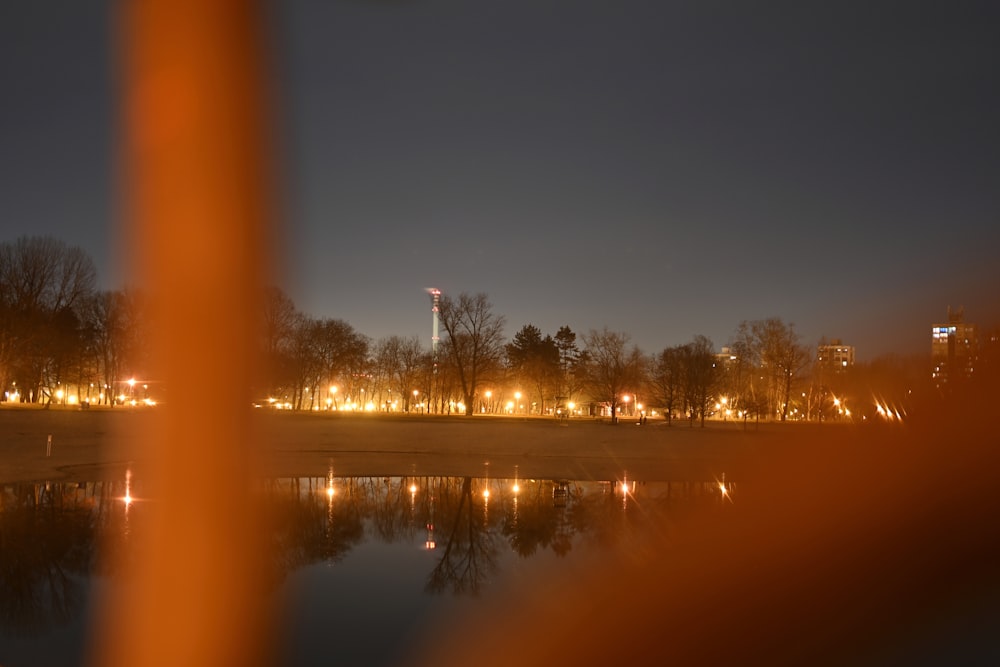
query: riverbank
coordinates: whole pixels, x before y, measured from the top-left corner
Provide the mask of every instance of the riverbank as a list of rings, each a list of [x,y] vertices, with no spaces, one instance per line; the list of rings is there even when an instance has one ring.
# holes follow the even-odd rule
[[[580,479],[616,479],[626,474],[635,479],[654,481],[704,481],[725,473],[737,476],[769,452],[792,441],[814,441],[845,429],[836,425],[752,424],[713,422],[703,428],[682,422],[651,421],[641,427],[632,420],[613,425],[601,420],[530,418],[271,412],[253,411],[250,415],[257,443],[248,443],[248,455],[256,451],[262,463],[262,474],[272,477],[324,475],[332,468],[337,475],[479,475]],[[0,482],[104,478],[118,475],[125,466],[139,474],[150,458],[142,436],[152,428],[153,408],[95,408],[90,410],[9,406],[0,409]]]

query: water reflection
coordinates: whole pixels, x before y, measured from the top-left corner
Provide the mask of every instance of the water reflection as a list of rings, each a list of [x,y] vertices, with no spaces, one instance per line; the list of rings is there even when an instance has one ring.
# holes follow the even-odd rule
[[[271,558],[273,590],[278,591],[294,572],[318,565],[340,569],[347,555],[367,544],[400,545],[421,553],[422,580],[416,586],[425,593],[477,596],[503,576],[503,567],[547,553],[561,559],[575,551],[625,545],[652,530],[663,531],[665,517],[705,503],[731,502],[735,487],[727,481],[640,483],[632,480],[583,481],[482,477],[337,477],[331,469],[325,476],[273,479],[262,482],[259,488],[261,525],[266,527]],[[39,637],[87,612],[86,589],[95,578],[114,580],[116,567],[133,556],[134,532],[143,530],[144,504],[141,481],[128,476],[120,481],[4,485],[0,491],[0,633],[9,637]]]
[[[338,562],[353,548],[367,540],[389,543],[421,543],[425,549],[437,551],[436,565],[428,577],[427,591],[476,594],[495,571],[498,551],[509,549],[524,559],[546,550],[563,557],[577,544],[610,545],[635,537],[673,511],[708,502],[732,502],[735,485],[726,481],[641,483],[629,480],[593,482],[462,477],[336,477],[273,479],[264,487],[274,538],[274,550],[283,573],[320,561]]]
[[[128,540],[127,505],[121,502],[123,490],[121,483],[106,482],[85,484],[67,483],[25,484],[0,486],[0,628],[17,637],[37,635],[52,627],[68,623],[81,611],[85,578],[108,568],[96,546],[104,533],[112,537],[112,543],[123,544]]]

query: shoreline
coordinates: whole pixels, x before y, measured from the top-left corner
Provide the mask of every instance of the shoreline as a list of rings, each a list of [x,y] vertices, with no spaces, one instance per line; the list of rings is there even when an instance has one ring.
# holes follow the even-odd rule
[[[247,455],[256,455],[260,477],[325,476],[331,469],[339,476],[486,475],[585,480],[620,479],[623,474],[640,481],[709,481],[726,472],[730,479],[738,478],[788,444],[804,440],[825,440],[851,426],[835,424],[763,423],[759,425],[712,421],[703,428],[676,421],[670,426],[658,419],[641,426],[630,420],[615,425],[591,418],[560,419],[537,417],[412,415],[401,414],[253,413],[249,416],[257,442]],[[149,460],[140,440],[154,425],[154,413],[147,408],[90,408],[0,407],[0,483],[100,479],[119,476],[126,467],[141,475]],[[48,435],[52,436],[51,456],[46,456]]]

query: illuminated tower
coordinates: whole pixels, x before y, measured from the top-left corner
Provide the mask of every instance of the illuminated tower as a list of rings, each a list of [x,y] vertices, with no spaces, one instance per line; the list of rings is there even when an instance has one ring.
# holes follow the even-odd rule
[[[439,340],[439,314],[440,290],[435,288],[427,288],[427,292],[430,294],[432,302],[432,337],[431,339],[432,353],[435,359],[437,358],[437,351]]]

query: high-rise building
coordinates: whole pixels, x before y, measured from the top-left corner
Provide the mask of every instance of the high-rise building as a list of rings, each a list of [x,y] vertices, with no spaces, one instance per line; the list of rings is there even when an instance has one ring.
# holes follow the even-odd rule
[[[939,385],[947,382],[949,378],[970,377],[973,372],[978,356],[978,331],[976,325],[964,322],[964,308],[960,307],[953,311],[949,306],[947,323],[939,323],[932,326],[931,350],[933,366],[932,376]]]
[[[835,373],[846,372],[847,369],[855,364],[855,350],[854,346],[846,345],[839,339],[834,339],[828,342],[821,342],[817,347],[817,364],[821,367]]]

